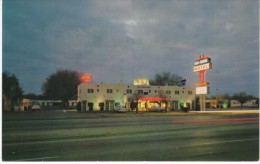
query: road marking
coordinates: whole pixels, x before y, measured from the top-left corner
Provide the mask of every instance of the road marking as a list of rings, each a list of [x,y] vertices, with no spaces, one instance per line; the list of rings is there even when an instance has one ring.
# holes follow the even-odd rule
[[[240,142],[252,140],[259,140],[259,138],[249,138],[251,139],[247,139],[235,140],[224,141],[214,142],[203,143],[197,144],[192,144],[192,146],[206,145],[215,144],[227,143],[236,142]],[[183,146],[186,147],[188,146]]]
[[[61,156],[49,156],[51,157],[47,157],[33,158],[21,159],[15,161],[27,161],[40,160],[47,159],[58,158]]]
[[[34,151],[47,150],[49,148],[37,148],[35,149],[31,149],[27,151]]]

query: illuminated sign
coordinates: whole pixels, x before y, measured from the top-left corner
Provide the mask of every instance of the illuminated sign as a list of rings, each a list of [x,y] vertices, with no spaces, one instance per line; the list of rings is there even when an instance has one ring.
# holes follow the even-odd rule
[[[209,94],[209,86],[204,86],[202,87],[196,87],[196,93],[197,95],[202,94]]]
[[[81,81],[84,83],[89,83],[91,81],[92,77],[92,75],[90,74],[85,74],[87,75],[82,75],[81,77]]]
[[[207,63],[205,64],[199,65],[194,67],[193,71],[196,72],[197,72],[210,69],[212,68],[212,63]]]
[[[211,62],[211,58],[205,58],[207,59],[198,60],[200,61],[195,61],[194,65],[196,66],[199,65],[207,63],[210,63]]]
[[[134,85],[149,85],[149,80],[146,78],[138,78],[134,79]]]

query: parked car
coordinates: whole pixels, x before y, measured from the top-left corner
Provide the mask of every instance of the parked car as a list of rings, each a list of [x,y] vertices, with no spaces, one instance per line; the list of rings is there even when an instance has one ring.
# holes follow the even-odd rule
[[[124,106],[120,105],[122,106],[117,106],[114,108],[114,112],[127,112],[128,111],[125,106]]]
[[[164,112],[165,110],[165,108],[157,107],[152,107],[147,109],[149,110],[147,111],[152,112]]]
[[[41,109],[40,105],[33,105],[31,109],[34,110],[40,110]]]

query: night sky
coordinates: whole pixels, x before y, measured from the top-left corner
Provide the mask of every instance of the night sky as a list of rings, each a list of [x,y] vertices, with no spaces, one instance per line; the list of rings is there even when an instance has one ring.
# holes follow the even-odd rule
[[[207,79],[211,87],[211,94],[222,93],[227,93],[231,94],[242,91],[258,96],[259,89],[259,0],[123,0],[3,0],[3,34],[2,69],[16,75],[25,93],[31,93],[42,94],[42,85],[46,78],[58,69],[68,69],[80,72],[93,74],[93,80],[97,83],[117,83],[122,79],[125,83],[131,84],[134,77],[144,77],[153,78],[156,73],[169,72],[177,74],[187,79],[187,85],[194,85],[198,80],[198,73],[193,72],[194,60],[202,54],[212,57],[213,69],[207,72]]]

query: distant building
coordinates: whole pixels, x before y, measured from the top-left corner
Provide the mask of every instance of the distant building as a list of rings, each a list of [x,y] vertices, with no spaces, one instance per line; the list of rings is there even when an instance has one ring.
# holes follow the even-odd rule
[[[125,84],[122,82],[115,84],[97,84],[81,83],[78,87],[78,101],[82,102],[81,110],[86,111],[113,111],[114,107],[120,105],[126,106],[127,109],[135,110],[138,106],[138,111],[147,111],[148,108],[155,107],[161,107],[167,109],[168,111],[175,110],[180,110],[181,106],[186,107],[190,109],[195,109],[195,87],[181,86],[153,86],[149,85],[148,79],[144,78],[134,79],[134,84]]]
[[[56,107],[60,107],[62,102],[61,100],[44,100],[28,99],[23,99],[22,104],[23,109],[24,107],[23,111],[25,109],[29,109],[34,105],[41,105],[39,106],[43,109],[48,109],[48,108],[52,109]],[[77,104],[77,100],[69,100],[69,107],[71,108],[75,108]]]
[[[260,105],[255,102],[258,100],[254,99],[252,100],[248,100],[245,104],[244,102],[243,107],[247,107],[252,108],[257,107]],[[236,108],[236,107],[239,108],[241,107],[241,105],[239,101],[235,100],[231,100],[231,107]]]

